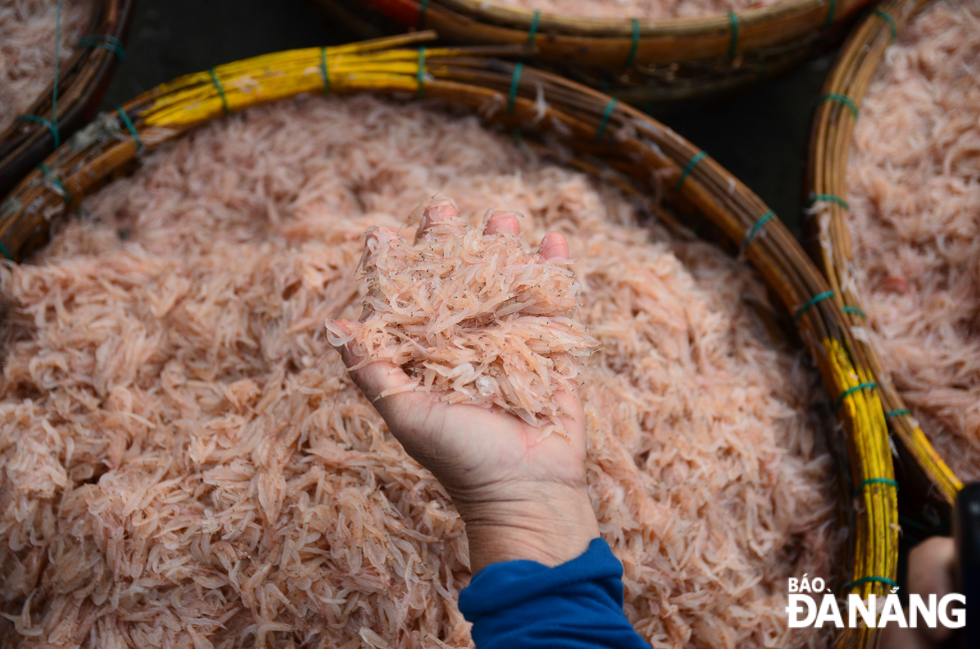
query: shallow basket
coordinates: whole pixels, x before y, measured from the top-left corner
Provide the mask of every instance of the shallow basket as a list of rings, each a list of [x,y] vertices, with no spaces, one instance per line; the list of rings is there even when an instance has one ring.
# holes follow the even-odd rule
[[[713,95],[758,81],[788,69],[825,49],[870,0],[782,0],[773,6],[691,19],[638,20],[629,18],[597,19],[545,13],[519,8],[496,6],[483,0],[315,0],[336,20],[365,35],[378,35],[398,29],[434,29],[445,43],[465,45],[521,45],[531,48],[528,60],[632,103],[664,103]]]
[[[882,3],[859,25],[846,44],[825,84],[823,99],[817,110],[812,128],[806,182],[813,205],[808,211],[808,228],[815,233],[812,249],[834,292],[834,298],[853,327],[864,325],[863,305],[847,280],[853,265],[853,252],[847,223],[846,176],[854,128],[862,99],[872,78],[888,47],[913,16],[927,4],[929,0],[889,0]],[[906,407],[881,363],[876,349],[869,342],[859,341],[870,364],[895,446],[899,466],[898,475],[903,488],[902,506],[911,518],[904,521],[913,527],[940,530],[949,522],[952,502],[963,485],[934,449]]]
[[[0,197],[6,195],[22,177],[76,131],[91,120],[111,80],[117,64],[125,56],[123,45],[131,16],[134,0],[97,0],[93,14],[85,35],[71,59],[61,62],[58,81],[57,124],[53,123],[52,99],[53,81],[26,112],[15,120],[5,131],[0,132]]]
[[[552,74],[526,66],[488,58],[479,49],[415,49],[402,47],[432,35],[420,34],[329,48],[315,48],[265,55],[179,78],[141,95],[113,112],[103,114],[50,156],[43,167],[29,173],[0,208],[0,249],[18,263],[46,242],[52,222],[70,212],[82,199],[134,164],[142,154],[205,123],[257,105],[306,93],[391,93],[436,99],[480,114],[484,120],[513,133],[529,146],[545,149],[544,141],[559,142],[566,163],[616,181],[635,192],[664,196],[669,208],[658,209],[665,220],[704,221],[702,229],[716,232],[724,244],[751,262],[786,309],[821,373],[843,424],[841,433],[830,440],[839,460],[843,509],[849,515],[849,562],[834,579],[841,592],[886,593],[897,569],[897,503],[887,429],[876,391],[864,389],[871,377],[862,347],[857,344],[836,301],[824,299],[830,288],[794,238],[759,198],[696,147],[643,113],[608,96]],[[876,646],[875,629],[841,629],[834,646],[861,649]]]

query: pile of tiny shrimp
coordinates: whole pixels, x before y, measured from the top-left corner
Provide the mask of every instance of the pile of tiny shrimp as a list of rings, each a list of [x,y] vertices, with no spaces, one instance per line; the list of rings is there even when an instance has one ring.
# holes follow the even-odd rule
[[[58,0],[4,0],[0,5],[0,132],[4,131],[17,117],[28,109],[54,80],[56,55],[62,67],[71,59],[79,39],[83,36],[93,12],[93,0],[65,0],[62,5],[60,50],[56,52],[56,36],[58,17]]]
[[[730,11],[740,12],[775,5],[782,0],[491,0],[492,4],[540,11],[547,14],[597,19],[615,19],[634,18],[644,21],[649,21],[676,18],[703,18],[711,16],[725,15]]]
[[[494,210],[489,211],[481,227],[471,227],[457,214],[437,221],[416,236],[414,244],[407,244],[396,231],[382,227],[369,229],[362,267],[368,288],[363,303],[366,317],[357,323],[326,323],[332,345],[354,343],[363,364],[383,360],[401,366],[413,381],[397,391],[420,389],[439,392],[447,402],[495,407],[520,417],[530,425],[566,434],[561,418],[570,416],[554,398],[556,392],[572,389],[581,371],[580,362],[599,344],[575,318],[580,287],[564,259],[543,260],[521,237],[507,230],[486,235],[483,230]],[[439,210],[443,201],[432,201],[416,210]]]
[[[872,338],[881,353],[882,363],[909,409],[946,462],[965,481],[980,479],[980,182],[980,0],[938,0],[923,12],[888,50],[863,102],[848,166],[849,229],[854,249],[853,279],[867,311]]]
[[[577,319],[599,343],[578,377],[588,441],[587,478],[601,533],[624,566],[624,609],[635,629],[657,649],[827,648],[827,631],[787,628],[787,579],[805,574],[831,579],[845,562],[835,499],[834,463],[823,443],[825,392],[802,351],[777,335],[766,288],[750,268],[706,243],[688,242],[669,233],[617,186],[572,170],[438,103],[317,95],[258,107],[206,126],[143,156],[134,175],[113,180],[61,223],[46,247],[27,263],[0,267],[3,355],[0,404],[0,647],[219,648],[460,648],[473,646],[456,598],[471,576],[464,525],[442,486],[406,453],[348,375],[323,326],[328,319],[357,321],[369,292],[359,269],[369,227],[408,232],[407,213],[433,196],[453,196],[470,229],[479,226],[488,207],[512,211],[531,250],[552,230],[568,241],[570,263],[541,269],[540,280],[579,283]],[[478,245],[499,246],[518,261],[527,251],[518,241],[477,238]]]

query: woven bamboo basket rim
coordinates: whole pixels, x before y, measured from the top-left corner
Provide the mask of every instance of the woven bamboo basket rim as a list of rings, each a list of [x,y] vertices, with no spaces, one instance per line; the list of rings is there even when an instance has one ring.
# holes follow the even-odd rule
[[[811,197],[820,198],[807,213],[812,231],[821,230],[818,242],[814,242],[814,253],[851,325],[857,327],[865,325],[864,307],[849,280],[854,260],[847,220],[847,170],[854,129],[863,97],[874,74],[889,47],[917,13],[928,4],[928,0],[885,0],[858,26],[843,49],[824,87],[823,101],[818,107],[812,127],[807,177],[807,184]],[[937,509],[926,514],[930,525],[941,527],[962,483],[934,449],[896,390],[887,371],[883,368],[878,351],[869,342],[859,341],[869,362],[880,391],[890,429],[909,465],[899,475]],[[818,221],[824,216],[829,216],[828,228],[823,231]]]
[[[70,212],[85,195],[98,189],[150,150],[204,124],[254,106],[307,93],[353,94],[366,91],[426,97],[469,109],[520,136],[523,142],[538,146],[538,136],[560,137],[575,166],[594,172],[605,171],[640,189],[663,182],[662,190],[673,204],[703,214],[754,267],[789,312],[834,401],[844,431],[838,450],[846,455],[842,481],[847,483],[845,503],[853,517],[848,569],[839,577],[841,592],[885,594],[895,578],[898,554],[897,499],[887,428],[876,390],[870,388],[870,372],[837,301],[826,299],[829,285],[788,230],[757,196],[698,148],[647,115],[604,94],[545,71],[488,57],[486,48],[406,48],[435,34],[423,33],[340,46],[287,51],[223,65],[206,72],[186,75],[142,94],[113,112],[105,113],[52,154],[43,165],[24,179],[0,208],[0,252],[20,262],[45,241],[52,222]],[[876,629],[841,629],[834,647],[871,648],[876,641]]]
[[[124,57],[123,43],[132,13],[133,0],[98,0],[94,5],[92,17],[82,40],[71,58],[61,63],[58,79],[58,124],[53,123],[52,94],[54,79],[21,116],[0,133],[0,196],[5,195],[27,172],[48,155],[60,144],[91,119],[120,59]]]
[[[544,60],[580,62],[591,66],[620,64],[622,68],[680,61],[735,60],[737,56],[780,45],[838,26],[868,4],[871,0],[782,0],[771,6],[694,18],[639,19],[630,17],[615,19],[587,18],[498,5],[482,0],[364,0],[366,4],[410,27],[435,29],[441,37],[454,41],[465,39],[465,43],[508,44],[525,44],[535,47],[536,55]]]

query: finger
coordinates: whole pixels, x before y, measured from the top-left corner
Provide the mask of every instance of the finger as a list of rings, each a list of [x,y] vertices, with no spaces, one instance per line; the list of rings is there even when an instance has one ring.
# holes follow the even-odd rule
[[[440,223],[444,223],[459,216],[455,203],[450,198],[442,198],[431,202],[425,207],[415,239],[416,244],[421,239],[427,236],[432,227]]]
[[[927,596],[934,593],[939,600],[945,595],[954,592],[955,570],[955,548],[953,540],[947,537],[934,537],[916,546],[909,554],[908,589],[909,593]],[[936,643],[945,642],[952,634],[952,630],[941,626],[931,629],[921,625],[918,629],[919,634]]]
[[[568,244],[564,236],[558,232],[548,232],[543,238],[539,247],[539,252],[545,260],[554,259],[567,259],[569,255],[569,249]]]
[[[338,351],[352,379],[370,401],[374,403],[379,397],[387,391],[396,390],[409,384],[413,383],[401,367],[385,361],[378,361],[364,365],[360,364],[365,360],[354,347],[352,341],[345,344],[335,345],[334,349]],[[342,320],[336,320],[331,323],[332,328],[337,329],[349,337],[353,324]]]
[[[940,597],[953,591],[954,584],[955,552],[953,540],[948,537],[934,537],[916,546],[911,552],[909,558],[908,586],[909,592],[926,595],[935,594]]]
[[[520,231],[519,213],[507,211],[501,212],[495,212],[490,216],[484,229],[484,234],[489,235],[500,233],[508,231],[517,235]]]

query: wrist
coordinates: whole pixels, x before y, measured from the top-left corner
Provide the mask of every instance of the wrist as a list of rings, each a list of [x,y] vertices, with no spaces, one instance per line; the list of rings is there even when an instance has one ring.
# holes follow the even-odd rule
[[[452,496],[465,523],[469,547],[471,570],[475,574],[491,563],[518,560],[529,560],[553,567],[574,559],[586,551],[591,541],[599,536],[598,524],[586,487],[545,486],[533,484],[520,486],[520,490],[526,494],[518,498],[469,499]]]

